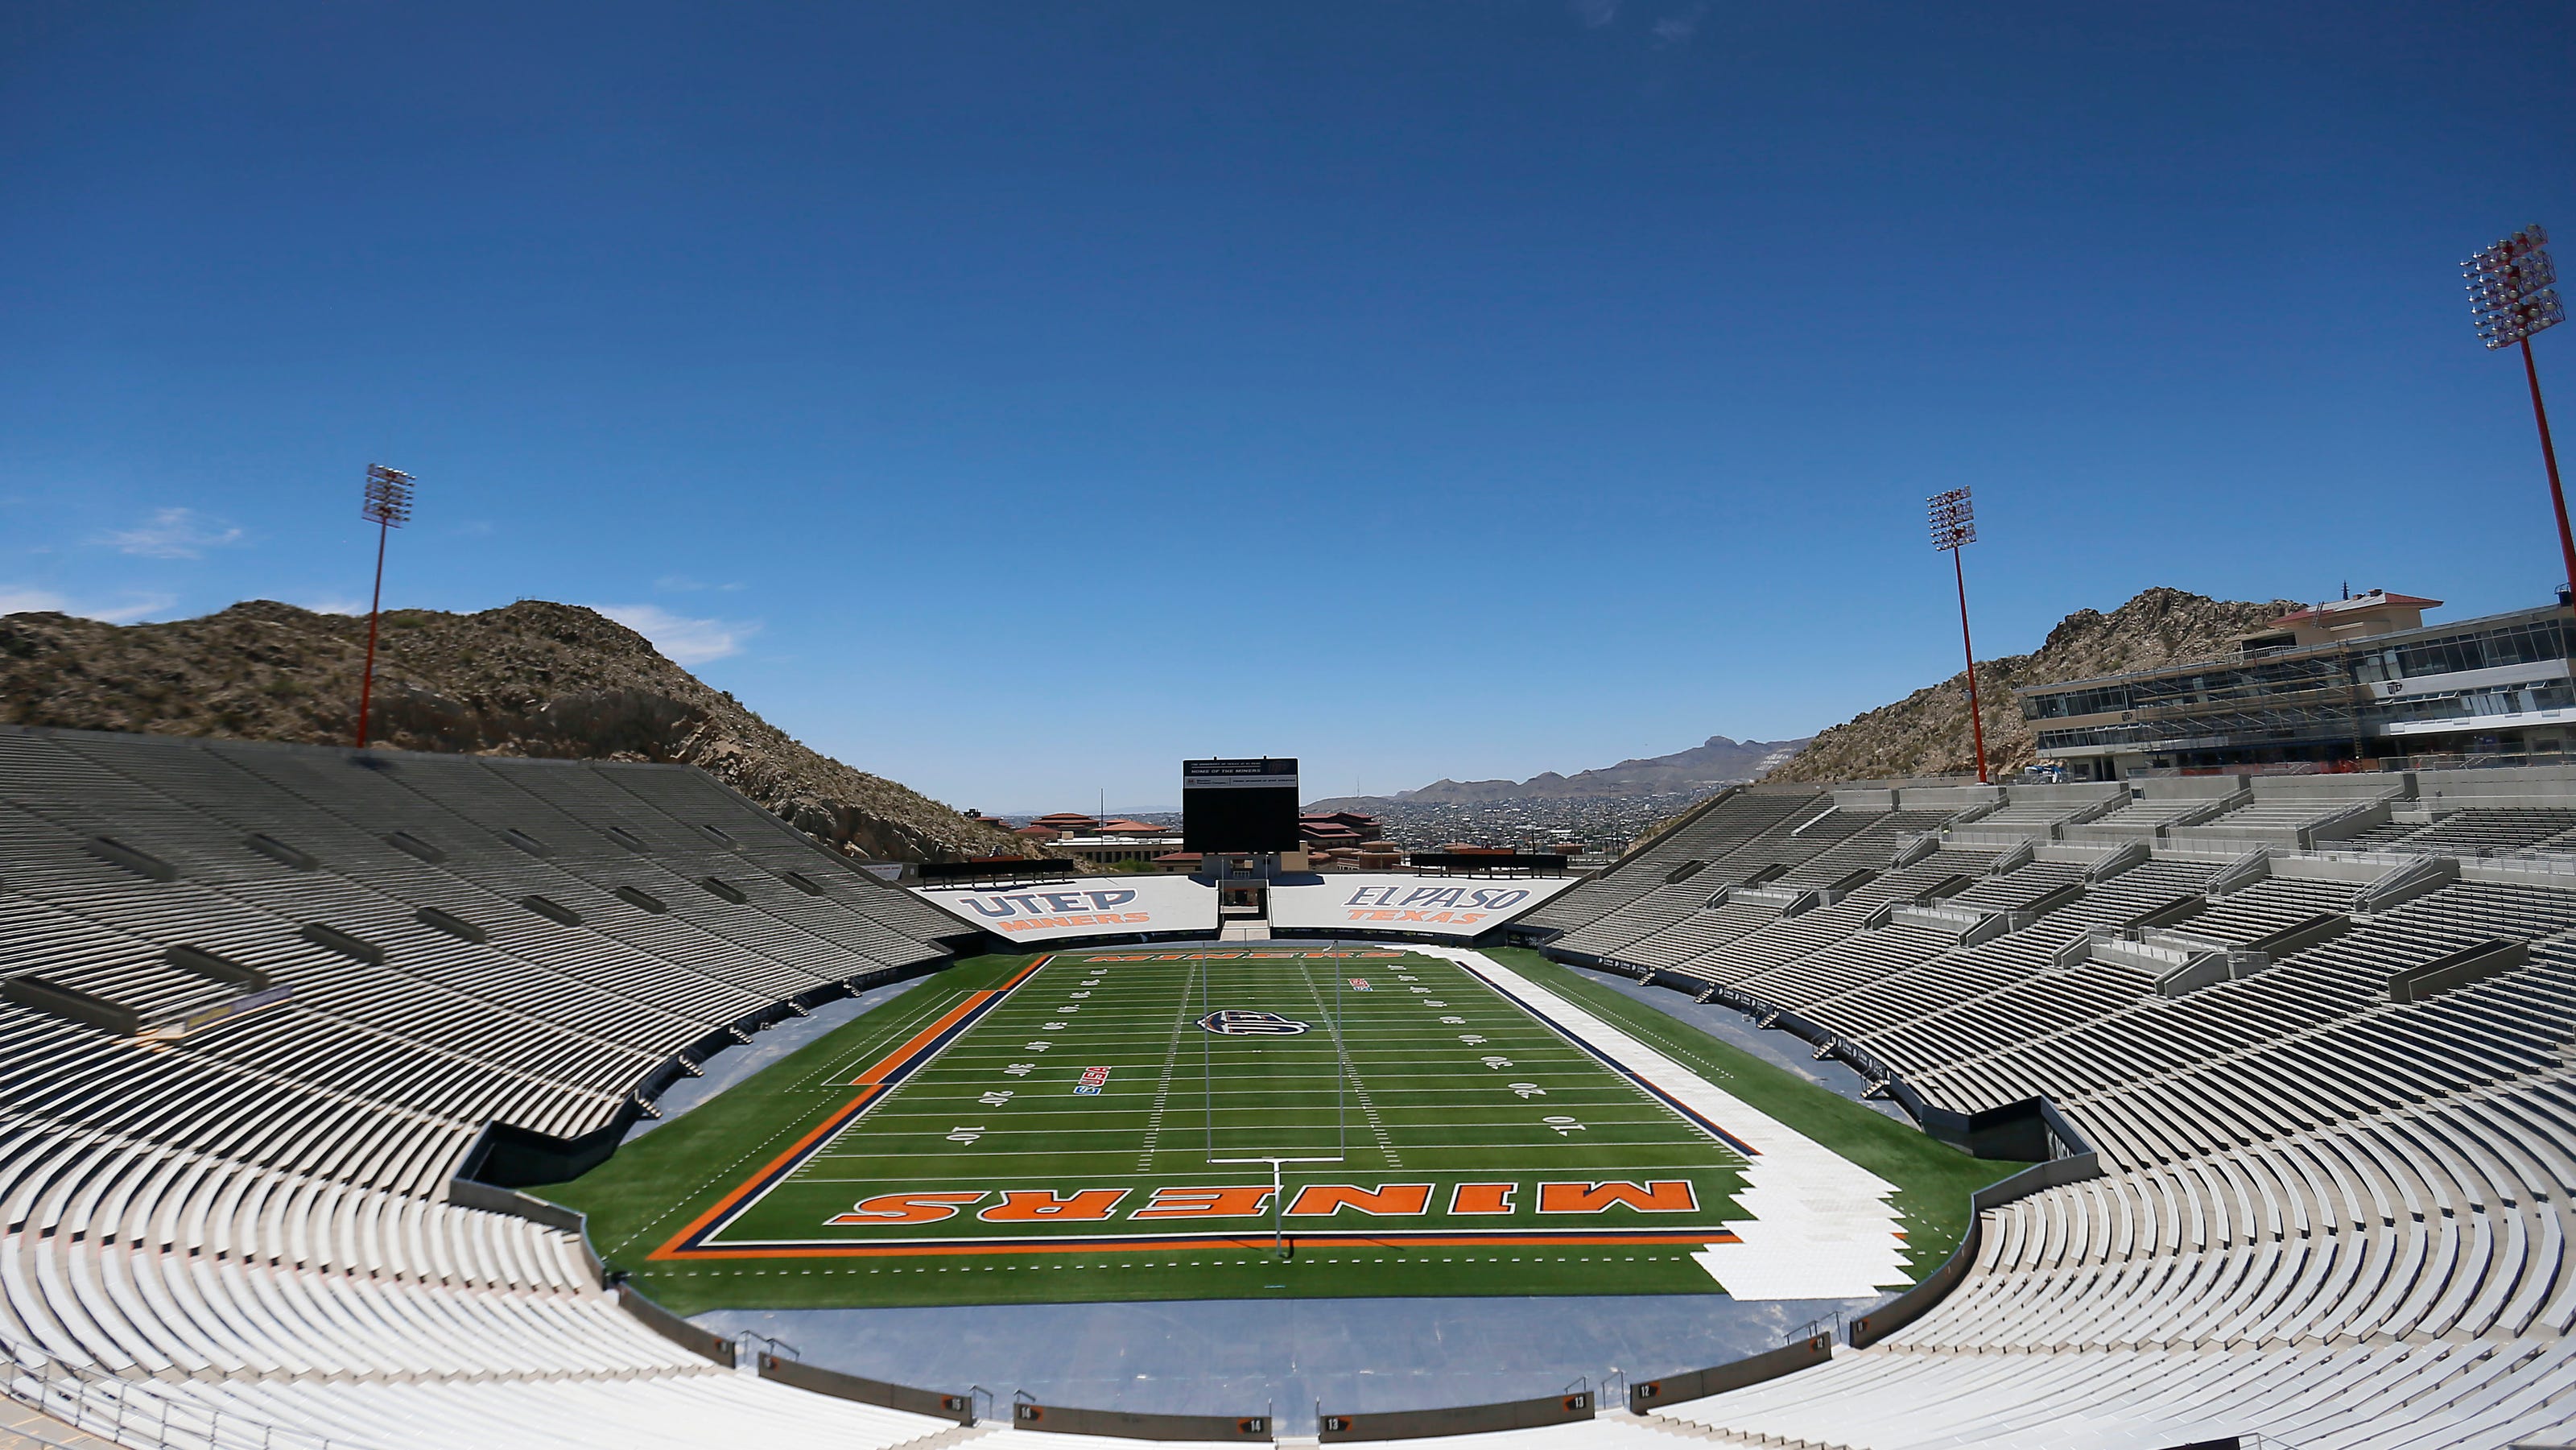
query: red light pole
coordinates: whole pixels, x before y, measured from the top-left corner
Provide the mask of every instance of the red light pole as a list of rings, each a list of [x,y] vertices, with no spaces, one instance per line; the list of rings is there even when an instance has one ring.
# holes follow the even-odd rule
[[[1981,714],[1969,625],[1960,548],[1976,539],[1972,500],[1968,488],[1960,488],[1932,496],[1928,501],[1930,532],[1935,549],[1952,553],[1958,593],[1964,653],[1966,657],[1969,701],[1979,783],[1990,783],[1983,736]]]
[[[383,569],[389,528],[404,525],[411,515],[412,475],[377,463],[367,468],[361,516],[380,525],[380,534],[366,652],[356,730],[356,747],[363,750],[367,744],[372,691],[372,674],[377,645]]]
[[[2555,275],[2544,228],[2536,224],[2505,238],[2462,264],[2480,337],[2490,351],[2519,344],[2539,432],[2568,586],[2576,590],[2576,534],[2572,534],[2530,341],[2532,335],[2564,320],[2564,307],[2553,286]]]

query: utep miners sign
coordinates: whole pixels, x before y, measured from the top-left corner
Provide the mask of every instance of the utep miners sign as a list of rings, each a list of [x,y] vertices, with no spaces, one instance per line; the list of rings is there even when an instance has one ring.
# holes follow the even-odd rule
[[[1320,884],[1273,885],[1270,918],[1279,926],[1398,932],[1463,939],[1478,936],[1523,914],[1573,884],[1573,878],[1463,879],[1377,873],[1327,876]]]
[[[1216,890],[1185,876],[1134,878],[1110,886],[1095,878],[1007,888],[924,888],[917,894],[968,922],[1014,942],[1039,942],[1170,931],[1213,931],[1217,921]]]

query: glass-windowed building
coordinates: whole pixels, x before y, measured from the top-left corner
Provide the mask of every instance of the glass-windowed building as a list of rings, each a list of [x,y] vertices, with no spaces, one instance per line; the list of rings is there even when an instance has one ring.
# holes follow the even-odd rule
[[[2017,691],[2042,760],[2059,763],[2078,779],[2116,779],[2147,771],[2308,762],[2330,769],[2367,769],[2394,762],[2424,765],[2498,756],[2554,761],[2576,744],[2576,689],[2570,679],[2571,610],[2561,605],[2430,626],[2420,616],[2441,601],[2374,592],[2285,617],[2241,640],[2230,657]]]

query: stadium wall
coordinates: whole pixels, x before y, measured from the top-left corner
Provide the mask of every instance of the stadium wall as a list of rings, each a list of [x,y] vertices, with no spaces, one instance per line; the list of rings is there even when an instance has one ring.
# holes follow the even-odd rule
[[[755,1362],[760,1376],[814,1393],[865,1404],[955,1420],[962,1425],[973,1425],[976,1421],[973,1394],[932,1391],[865,1378],[784,1358],[771,1351],[762,1351]]]
[[[1047,1405],[1023,1400],[1013,1405],[1014,1429],[1159,1442],[1188,1442],[1269,1441],[1274,1438],[1271,1415],[1223,1416],[1154,1413]]]
[[[1628,1390],[1628,1406],[1632,1413],[1643,1414],[1653,1409],[1763,1383],[1829,1360],[1832,1352],[1832,1337],[1826,1334],[1810,1334],[1770,1351],[1708,1368],[1633,1383]]]
[[[1522,1430],[1595,1418],[1595,1395],[1588,1389],[1551,1396],[1479,1405],[1369,1414],[1320,1414],[1319,1438],[1322,1443],[1414,1439]]]

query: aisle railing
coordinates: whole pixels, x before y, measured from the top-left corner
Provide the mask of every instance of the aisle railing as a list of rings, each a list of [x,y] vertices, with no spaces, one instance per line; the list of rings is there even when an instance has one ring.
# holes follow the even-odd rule
[[[152,1379],[128,1380],[88,1366],[73,1365],[32,1346],[0,1343],[0,1371],[8,1398],[36,1409],[72,1428],[135,1450],[347,1450],[358,1450],[353,1444],[279,1426],[176,1394],[174,1384]]]

